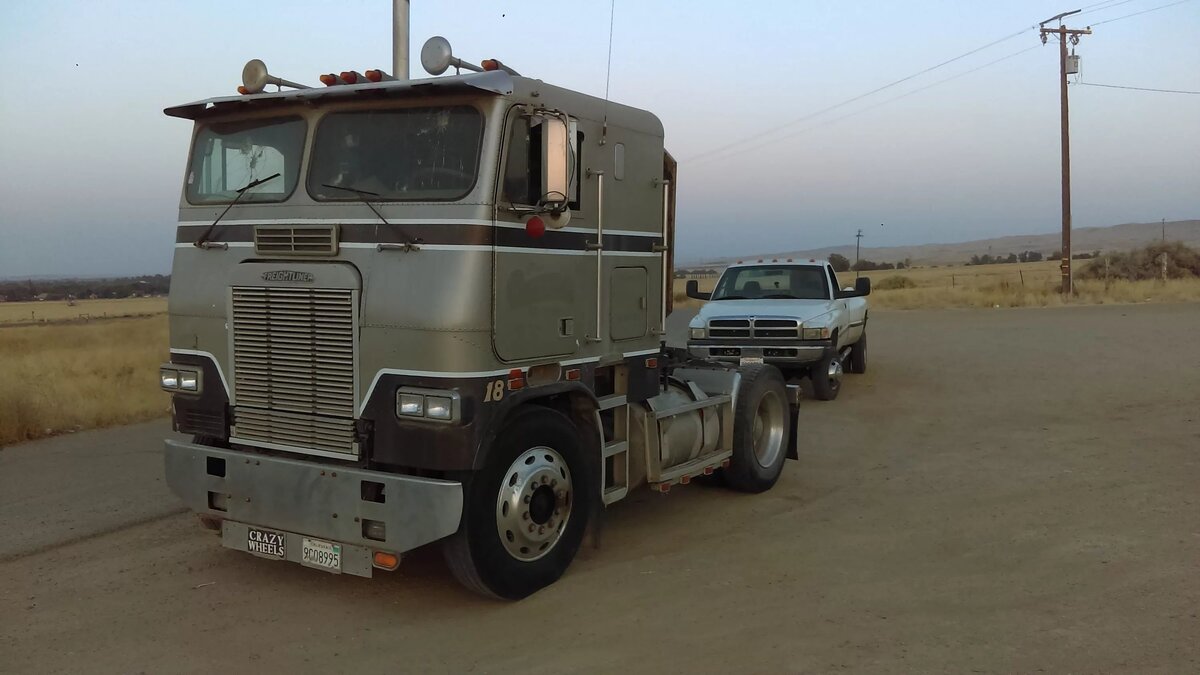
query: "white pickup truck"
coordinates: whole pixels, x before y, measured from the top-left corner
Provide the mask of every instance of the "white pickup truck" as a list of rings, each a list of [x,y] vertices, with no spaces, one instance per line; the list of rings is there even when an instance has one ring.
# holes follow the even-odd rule
[[[699,292],[696,280],[687,283],[687,296],[708,301],[689,324],[688,351],[692,356],[741,363],[762,361],[775,365],[787,376],[809,375],[815,398],[832,401],[839,394],[843,372],[862,373],[866,371],[867,357],[866,327],[868,308],[865,298],[870,292],[870,280],[864,277],[857,278],[853,288],[841,288],[831,265],[826,261],[809,260],[805,262],[759,260],[755,262],[740,262],[727,268],[711,293]]]

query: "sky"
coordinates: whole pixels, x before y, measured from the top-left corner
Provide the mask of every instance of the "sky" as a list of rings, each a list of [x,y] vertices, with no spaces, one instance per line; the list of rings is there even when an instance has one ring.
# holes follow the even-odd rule
[[[1033,1],[940,0],[917,3],[832,1],[748,2],[616,0],[612,23],[611,99],[655,112],[665,124],[667,148],[680,161],[677,248],[680,261],[852,243],[857,228],[865,229],[864,246],[904,245],[1056,231],[1060,221],[1058,44],[1040,45],[1034,25],[1062,11],[1095,5],[1067,25],[1095,27],[1078,45],[1084,83],[1200,91],[1200,0],[1121,19],[1173,0]],[[119,275],[168,272],[191,123],[162,115],[164,106],[235,92],[244,62],[259,57],[280,77],[316,85],[319,73],[391,65],[391,1],[181,1],[0,2],[0,184],[0,278],[36,275]],[[1070,89],[1074,226],[1200,218],[1200,96],[1074,85]],[[412,2],[411,20],[413,77],[419,77],[419,47],[429,35],[445,35],[463,59],[499,58],[528,76],[603,97],[609,44],[610,4],[596,0]],[[999,40],[997,44],[857,100],[849,100]]]

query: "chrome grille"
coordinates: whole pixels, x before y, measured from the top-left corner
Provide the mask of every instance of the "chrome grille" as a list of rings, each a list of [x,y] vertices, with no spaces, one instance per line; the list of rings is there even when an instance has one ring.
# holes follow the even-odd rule
[[[286,449],[357,455],[354,418],[356,396],[355,357],[357,292],[352,290],[272,287],[232,287],[235,412],[233,440]]]
[[[255,249],[257,254],[334,255],[338,252],[338,242],[336,226],[259,226],[255,228]]]

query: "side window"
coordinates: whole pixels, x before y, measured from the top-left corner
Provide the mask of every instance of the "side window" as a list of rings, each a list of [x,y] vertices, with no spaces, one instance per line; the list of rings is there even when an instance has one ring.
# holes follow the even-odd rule
[[[830,282],[831,296],[836,299],[840,290],[835,274],[831,266],[827,266],[826,268]]]
[[[501,200],[512,204],[535,205],[541,199],[540,188],[542,184],[542,120],[519,115],[514,117],[510,126],[507,152],[501,188]],[[582,153],[584,134],[576,129],[574,141],[574,173],[571,177],[569,208],[580,209],[580,178],[583,164]]]

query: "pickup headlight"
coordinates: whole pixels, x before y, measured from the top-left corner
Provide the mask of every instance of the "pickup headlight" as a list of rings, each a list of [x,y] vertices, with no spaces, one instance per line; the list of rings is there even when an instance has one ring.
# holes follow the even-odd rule
[[[804,327],[802,330],[802,340],[820,340],[829,339],[831,334],[829,328],[823,326],[821,327]]]
[[[202,377],[199,369],[167,363],[160,367],[160,388],[171,393],[198,394],[202,391]]]
[[[409,419],[421,419],[439,422],[458,422],[461,416],[461,398],[457,392],[440,390],[434,390],[406,387],[402,387],[397,391],[396,408],[396,413],[398,417]]]
[[[705,328],[690,328],[690,335],[691,339],[705,339]]]

